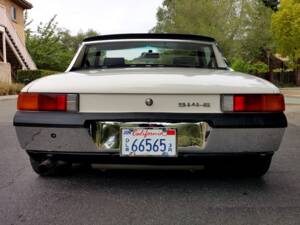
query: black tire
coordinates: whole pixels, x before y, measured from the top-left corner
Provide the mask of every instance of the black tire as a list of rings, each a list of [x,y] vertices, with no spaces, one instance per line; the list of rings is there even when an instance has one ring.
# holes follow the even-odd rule
[[[68,162],[58,161],[51,162],[51,166],[41,166],[41,163],[48,159],[44,158],[42,159],[40,158],[35,158],[31,156],[30,157],[30,161],[32,169],[39,175],[42,176],[54,176],[63,175],[67,173],[70,169],[72,167],[72,163]]]
[[[227,159],[215,161],[211,164],[206,165],[206,169],[208,173],[211,173],[217,175],[225,175],[243,177],[261,177],[266,174],[270,167],[272,159],[273,154],[267,154],[265,155],[257,155],[238,157],[227,158]]]
[[[233,173],[231,174],[244,177],[245,176],[252,177],[256,177],[258,178],[263,176],[266,174],[270,167],[272,159],[272,154],[267,154],[269,155],[263,155],[251,156],[243,158],[238,160],[236,159],[229,168]]]
[[[261,155],[259,156],[254,158],[247,161],[246,162],[242,169],[244,169],[244,170],[246,174],[247,175],[255,177],[261,177],[265,175],[268,171],[270,167],[272,159],[272,155]],[[245,167],[246,165],[246,169]]]

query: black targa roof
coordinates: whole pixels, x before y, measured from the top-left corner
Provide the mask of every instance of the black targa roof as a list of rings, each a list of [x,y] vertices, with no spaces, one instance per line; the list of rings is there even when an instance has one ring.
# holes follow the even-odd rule
[[[215,42],[215,39],[210,37],[198,35],[184,34],[164,33],[133,33],[131,34],[120,34],[104,35],[89,37],[83,40],[83,42],[88,42],[106,40],[129,39],[168,39],[187,40],[202,41]]]

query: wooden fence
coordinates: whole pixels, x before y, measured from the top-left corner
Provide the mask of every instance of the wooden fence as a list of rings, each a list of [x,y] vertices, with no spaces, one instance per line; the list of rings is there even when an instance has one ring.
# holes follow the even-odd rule
[[[293,71],[289,72],[273,72],[271,76],[269,73],[263,74],[256,75],[264,79],[268,80],[278,86],[296,86],[296,79],[295,72]]]

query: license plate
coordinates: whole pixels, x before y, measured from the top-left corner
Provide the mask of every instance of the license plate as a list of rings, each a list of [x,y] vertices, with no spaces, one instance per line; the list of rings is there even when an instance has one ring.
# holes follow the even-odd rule
[[[177,155],[176,146],[176,129],[166,128],[122,128],[122,137],[121,156],[148,156],[169,157],[173,157]]]

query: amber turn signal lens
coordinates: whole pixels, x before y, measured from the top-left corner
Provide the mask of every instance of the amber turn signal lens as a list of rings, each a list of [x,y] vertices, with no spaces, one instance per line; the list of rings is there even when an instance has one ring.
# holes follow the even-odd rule
[[[20,93],[18,98],[18,102],[17,106],[18,110],[37,111],[67,111],[67,94],[55,94],[35,93]]]

